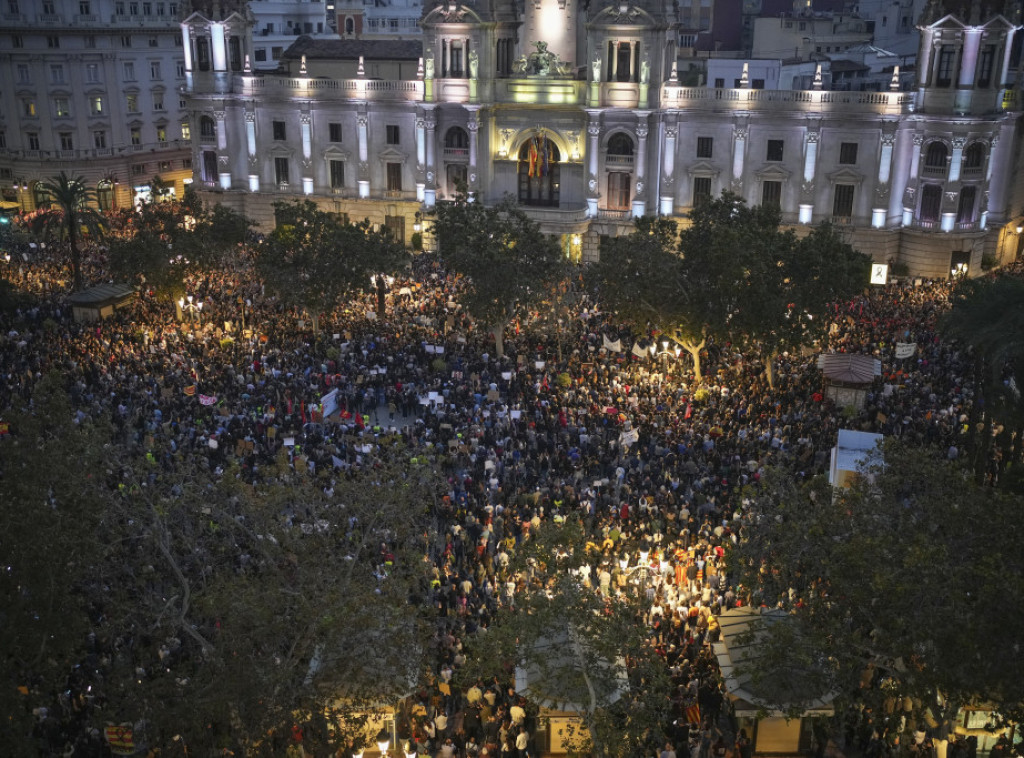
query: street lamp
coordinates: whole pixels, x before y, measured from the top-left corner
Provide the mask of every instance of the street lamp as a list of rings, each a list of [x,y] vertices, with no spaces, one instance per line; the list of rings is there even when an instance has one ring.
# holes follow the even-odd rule
[[[193,295],[188,295],[184,298],[179,298],[178,303],[179,308],[183,311],[188,311],[191,315],[192,320],[198,322],[199,320],[199,315],[203,307],[203,301],[200,300],[193,303]]]
[[[382,756],[387,755],[390,747],[390,740],[386,738],[378,739],[377,743],[379,751]]]

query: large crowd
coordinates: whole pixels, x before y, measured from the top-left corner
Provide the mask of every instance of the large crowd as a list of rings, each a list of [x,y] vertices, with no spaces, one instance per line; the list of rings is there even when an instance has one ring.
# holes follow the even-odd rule
[[[426,447],[441,449],[446,487],[439,516],[442,536],[431,549],[431,601],[438,617],[435,679],[398,714],[399,737],[416,742],[422,756],[533,756],[538,710],[507,682],[486,680],[455,687],[473,637],[526,588],[509,557],[531,531],[574,515],[583,521],[589,541],[583,583],[610,600],[638,588],[649,601],[644,617],[651,644],[666,663],[674,689],[671,723],[651,739],[662,757],[750,756],[751,741],[734,727],[710,645],[717,635],[718,613],[751,602],[772,605],[783,599],[754,597],[728,574],[723,558],[726,546],[740,537],[750,502],[741,494],[772,465],[806,478],[825,471],[840,426],[929,442],[956,449],[973,399],[965,355],[939,340],[935,324],[951,292],[947,282],[911,282],[871,288],[849,302],[836,304],[824,351],[867,353],[881,359],[884,374],[871,386],[863,409],[845,415],[822,394],[822,377],[811,356],[781,355],[774,388],[769,386],[762,360],[726,344],[712,345],[706,356],[706,383],[695,387],[684,356],[648,350],[652,335],[635,335],[577,282],[571,321],[550,329],[542,310],[525,315],[509,329],[500,357],[490,336],[458,306],[461,279],[428,255],[390,284],[385,309],[369,294],[324,317],[318,342],[305,315],[280,305],[240,273],[214,272],[193,279],[187,289],[205,304],[197,320],[179,314],[143,285],[135,303],[102,322],[75,323],[59,282],[67,277],[60,264],[34,252],[4,272],[17,287],[40,295],[33,305],[3,316],[0,341],[0,412],[31,393],[43,375],[57,369],[67,378],[77,422],[112,418],[119,443],[147,453],[166,470],[200,470],[219,475],[233,464],[250,483],[274,476],[282,447],[297,439],[303,454],[288,457],[327,492],[346,471],[372,463],[376,435],[387,429],[403,436],[412,454]],[[103,281],[102,256],[94,252],[85,268],[92,281]],[[913,358],[896,359],[896,342],[917,344]],[[329,393],[338,410],[325,419],[323,404]]]

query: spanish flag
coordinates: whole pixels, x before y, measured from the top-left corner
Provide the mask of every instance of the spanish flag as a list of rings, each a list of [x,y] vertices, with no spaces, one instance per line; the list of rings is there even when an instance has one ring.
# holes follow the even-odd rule
[[[183,391],[186,396],[194,396],[196,393],[196,385],[185,386]]]

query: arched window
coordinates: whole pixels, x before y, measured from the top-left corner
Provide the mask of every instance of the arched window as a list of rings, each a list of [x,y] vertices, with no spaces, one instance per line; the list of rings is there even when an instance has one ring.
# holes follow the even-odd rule
[[[925,155],[925,167],[932,169],[945,169],[947,156],[948,152],[945,144],[937,140],[929,143]]]
[[[444,140],[444,148],[449,149],[468,150],[469,144],[469,137],[467,132],[459,126],[453,126],[447,130]]]
[[[212,139],[216,137],[216,125],[214,120],[208,116],[200,116],[200,137],[206,139]]]
[[[619,132],[610,137],[608,144],[607,151],[608,156],[634,156],[634,144],[631,138],[626,134]]]
[[[349,35],[354,34],[354,19],[348,16],[345,20],[345,33]]]
[[[541,134],[526,141],[519,152],[518,170],[519,184],[518,201],[524,205],[557,207],[559,203],[560,171],[560,153],[554,142]]]
[[[104,179],[97,183],[97,200],[100,209],[104,211],[110,210],[113,206],[113,195],[114,189],[112,180]]]
[[[980,142],[975,142],[968,146],[963,155],[963,166],[965,170],[979,170],[984,167],[986,152],[985,145]]]

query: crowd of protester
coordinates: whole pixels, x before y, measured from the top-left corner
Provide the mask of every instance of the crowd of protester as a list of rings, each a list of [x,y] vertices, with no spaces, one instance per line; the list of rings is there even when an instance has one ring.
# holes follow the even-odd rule
[[[106,320],[77,324],[65,296],[67,271],[38,249],[8,264],[5,275],[16,287],[39,296],[28,306],[0,316],[0,411],[30,396],[43,375],[58,370],[68,382],[76,423],[109,418],[117,443],[146,456],[165,471],[237,472],[244,481],[257,484],[279,475],[282,450],[290,468],[329,492],[341,476],[373,462],[375,436],[389,430],[404,437],[411,457],[426,447],[444,451],[440,537],[430,550],[430,600],[437,614],[437,663],[433,681],[404,705],[398,719],[399,737],[415,742],[423,756],[535,756],[538,710],[507,681],[478,681],[459,687],[468,645],[526,587],[511,558],[520,543],[545,524],[578,517],[587,531],[584,584],[609,600],[639,590],[650,603],[644,617],[651,644],[671,672],[672,716],[651,747],[664,758],[750,757],[751,739],[734,728],[710,644],[718,636],[718,613],[753,600],[725,569],[724,551],[741,533],[749,502],[743,494],[769,466],[782,466],[801,478],[824,472],[840,426],[933,443],[957,450],[973,397],[968,359],[936,335],[936,320],[949,302],[946,282],[911,282],[873,288],[835,308],[824,351],[867,353],[881,359],[884,374],[870,386],[864,408],[845,414],[823,395],[823,379],[811,355],[783,354],[771,388],[761,359],[727,344],[712,345],[705,358],[706,383],[694,385],[686,356],[648,350],[652,335],[635,335],[577,282],[572,320],[552,330],[538,311],[511,325],[499,357],[491,337],[458,306],[461,280],[429,255],[418,260],[407,274],[390,282],[384,310],[372,294],[320,319],[323,334],[313,335],[308,316],[282,306],[243,274],[211,272],[188,282],[188,292],[205,304],[200,314],[182,314],[143,285],[135,302]],[[104,281],[102,254],[93,250],[84,267],[88,280]],[[917,344],[912,358],[896,359],[896,342]],[[324,419],[322,403],[331,392],[338,411]]]

